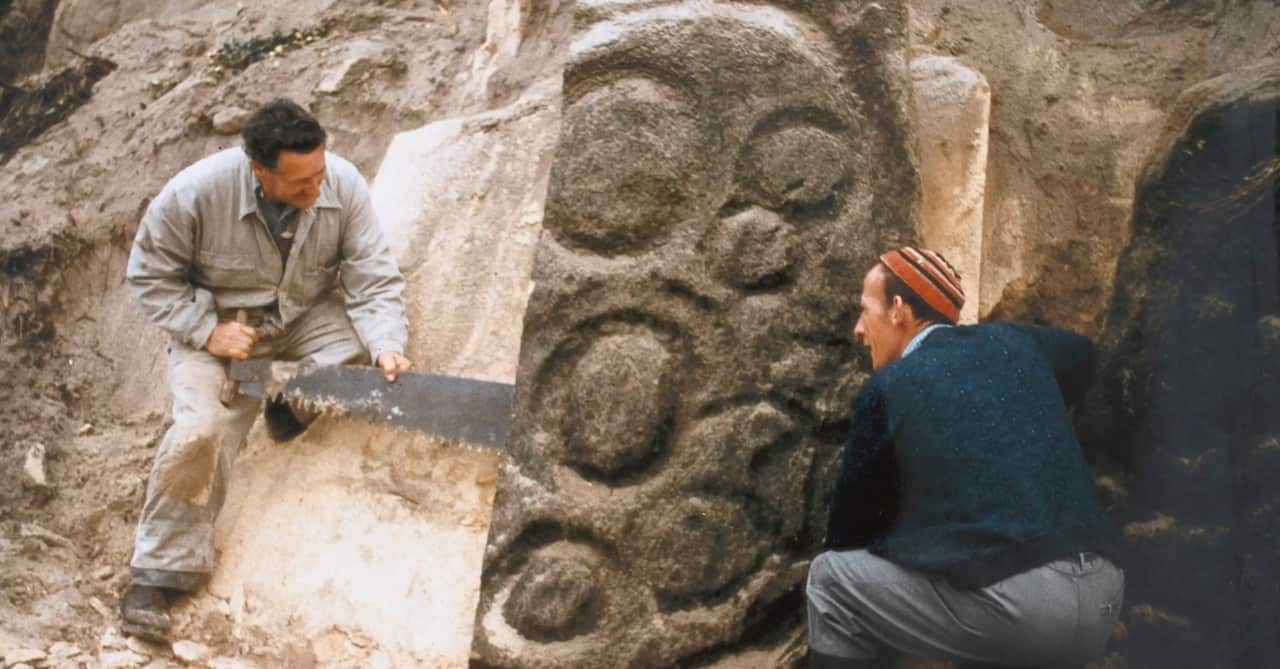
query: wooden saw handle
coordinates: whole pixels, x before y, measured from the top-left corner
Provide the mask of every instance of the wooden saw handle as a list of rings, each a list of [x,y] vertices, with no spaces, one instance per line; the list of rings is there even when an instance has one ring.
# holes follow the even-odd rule
[[[239,393],[239,381],[233,379],[229,377],[229,372],[230,364],[228,363],[227,369],[228,376],[221,385],[219,399],[223,405],[229,405],[236,397]],[[236,322],[243,324],[247,324],[248,320],[248,313],[243,309],[237,309],[236,316]]]

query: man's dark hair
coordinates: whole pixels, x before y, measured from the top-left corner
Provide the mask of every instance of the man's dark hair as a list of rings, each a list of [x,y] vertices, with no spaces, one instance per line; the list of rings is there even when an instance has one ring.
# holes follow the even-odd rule
[[[267,103],[255,111],[247,121],[242,131],[245,152],[251,159],[268,168],[276,169],[280,150],[307,154],[326,144],[327,134],[317,120],[303,108],[292,101],[284,98],[278,98]]]
[[[878,265],[885,277],[885,293],[886,305],[892,305],[894,296],[900,296],[905,304],[911,308],[913,314],[918,320],[929,323],[950,324],[955,324],[932,307],[913,291],[882,262]]]

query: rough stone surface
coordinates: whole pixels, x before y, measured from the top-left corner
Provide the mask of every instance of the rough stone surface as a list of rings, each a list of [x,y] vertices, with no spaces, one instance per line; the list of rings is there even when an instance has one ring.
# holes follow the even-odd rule
[[[326,74],[317,87],[316,92],[323,94],[334,94],[359,82],[371,74],[373,70],[380,68],[396,69],[405,67],[393,46],[384,42],[374,40],[360,39],[351,42],[343,46],[343,52],[335,66]]]
[[[74,644],[63,641],[52,644],[48,651],[51,660],[57,661],[67,659],[82,654],[81,648]]]
[[[159,644],[133,636],[128,636],[125,643],[126,648],[149,658],[162,654],[167,650],[166,646]]]
[[[513,434],[502,465],[472,649],[473,667],[673,666],[718,661],[755,647],[779,645],[800,622],[800,591],[808,559],[819,548],[830,477],[856,387],[858,357],[848,335],[862,273],[880,248],[912,239],[918,188],[906,111],[905,11],[901,3],[634,3],[598,0],[578,4],[577,33],[564,79],[563,126],[551,177],[521,349]]]
[[[108,651],[100,653],[98,659],[100,669],[135,669],[141,667],[149,661],[149,657],[130,650],[120,650],[116,651]]]
[[[47,654],[43,651],[37,649],[25,648],[15,648],[11,649],[6,649],[1,657],[5,666],[24,663],[31,664],[35,664],[43,661],[47,658]]]
[[[1205,666],[1255,667],[1280,665],[1280,641],[1275,622],[1280,616],[1280,543],[1274,511],[1280,503],[1274,482],[1280,470],[1277,443],[1280,432],[1280,376],[1273,372],[1274,323],[1280,304],[1280,61],[1273,60],[1197,85],[1184,95],[1137,189],[1133,238],[1119,261],[1115,294],[1102,341],[1101,385],[1081,422],[1087,445],[1102,469],[1112,472],[1129,492],[1115,507],[1124,523],[1124,562],[1143,567],[1129,570],[1126,619],[1131,630],[1118,645],[1130,666],[1200,667]]]
[[[64,0],[58,3],[49,35],[46,62],[46,69],[64,66],[76,58],[75,52],[88,52],[96,41],[109,36],[123,26],[133,22],[165,16],[199,15],[201,8],[209,4],[200,0]],[[304,0],[296,6],[300,16],[323,10],[332,0]]]
[[[44,50],[57,5],[57,0],[12,0],[0,4],[0,81],[13,84],[39,69],[44,59]],[[2,117],[7,91],[0,86],[0,117]]]
[[[962,323],[977,322],[980,303],[983,229],[991,92],[985,77],[954,58],[924,55],[911,61],[915,110],[914,118],[919,147],[922,200],[920,223],[921,243],[943,254],[959,273],[966,298],[960,317]]]

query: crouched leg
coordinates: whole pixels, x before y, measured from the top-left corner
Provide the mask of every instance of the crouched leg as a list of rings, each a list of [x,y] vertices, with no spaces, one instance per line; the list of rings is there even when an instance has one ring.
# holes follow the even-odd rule
[[[169,356],[170,384],[174,394],[173,423],[166,433],[155,456],[135,539],[135,550],[131,565],[133,584],[183,591],[194,590],[205,580],[213,565],[213,523],[221,508],[232,463],[254,419],[259,401],[241,395],[224,407],[217,394],[225,377],[225,363],[208,353],[175,345]]]

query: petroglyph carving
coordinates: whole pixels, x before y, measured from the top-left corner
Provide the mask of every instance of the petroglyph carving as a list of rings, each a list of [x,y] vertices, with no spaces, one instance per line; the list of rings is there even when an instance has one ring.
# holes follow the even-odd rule
[[[900,3],[748,3],[587,0],[579,4],[576,37],[565,78],[563,126],[535,269],[537,284],[526,315],[512,437],[500,474],[473,645],[473,666],[530,667],[666,666],[733,655],[743,642],[780,641],[798,621],[798,594],[809,558],[820,547],[826,494],[856,387],[858,355],[848,335],[862,274],[882,247],[910,240],[917,185],[903,112],[905,11]]]

